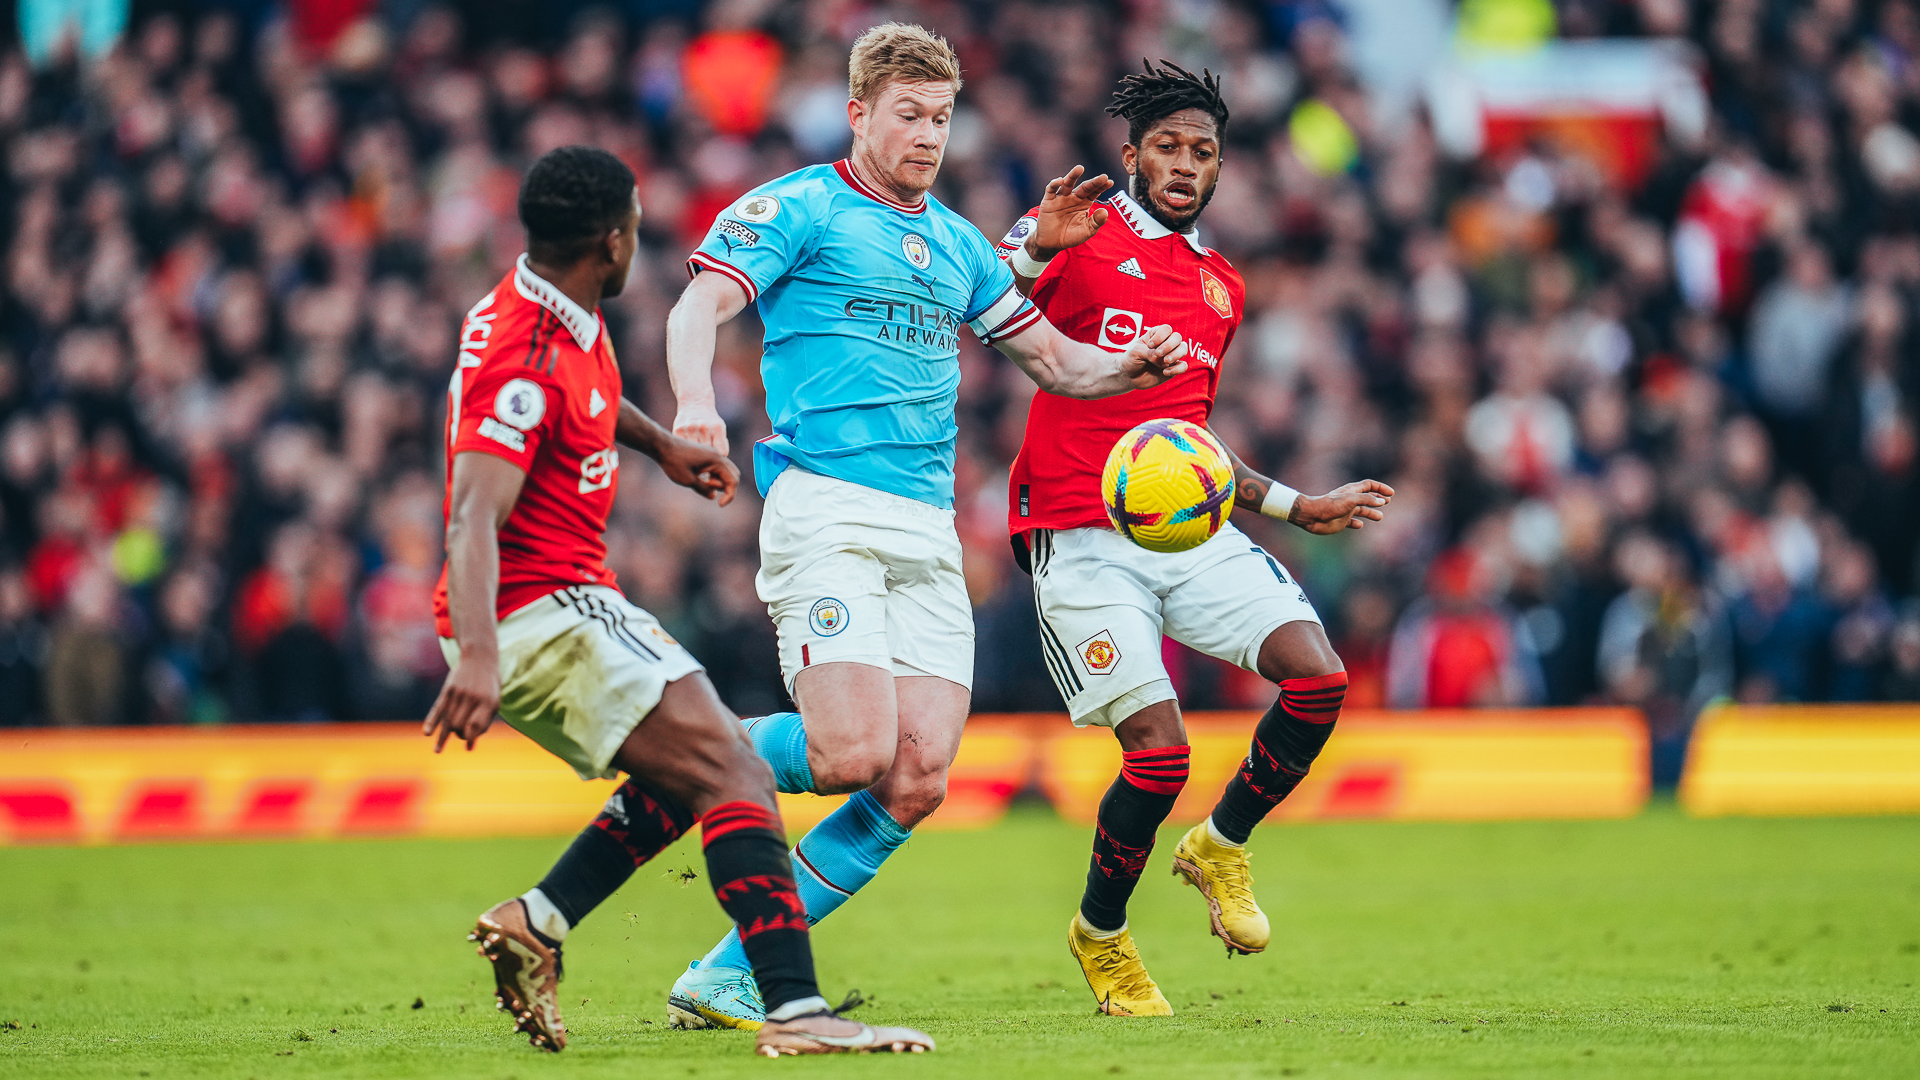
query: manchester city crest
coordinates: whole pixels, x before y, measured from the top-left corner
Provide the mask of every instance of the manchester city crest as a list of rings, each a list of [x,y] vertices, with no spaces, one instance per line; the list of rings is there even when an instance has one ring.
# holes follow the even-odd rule
[[[843,630],[848,620],[848,612],[845,605],[837,599],[828,597],[817,600],[810,610],[810,622],[815,633],[821,636],[834,636]]]
[[[931,250],[927,241],[919,234],[909,232],[902,238],[902,253],[914,267],[924,270],[931,265]]]

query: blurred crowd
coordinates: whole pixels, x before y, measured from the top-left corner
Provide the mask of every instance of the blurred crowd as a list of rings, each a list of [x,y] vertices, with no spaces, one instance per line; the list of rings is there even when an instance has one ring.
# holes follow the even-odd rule
[[[440,562],[441,423],[458,317],[521,251],[513,200],[523,166],[549,147],[586,141],[612,149],[640,176],[644,242],[628,291],[606,309],[631,396],[663,420],[674,412],[663,363],[662,319],[686,279],[682,261],[718,211],[759,181],[845,152],[845,48],[863,28],[890,16],[923,22],[954,40],[968,76],[936,195],[996,238],[1071,164],[1116,173],[1126,126],[1101,112],[1117,77],[1147,55],[1221,73],[1232,113],[1222,180],[1200,230],[1248,279],[1247,318],[1226,363],[1216,427],[1254,466],[1309,491],[1372,475],[1399,491],[1384,526],[1319,540],[1264,520],[1241,523],[1303,577],[1349,667],[1353,706],[1632,703],[1671,746],[1705,703],[1920,698],[1920,435],[1920,137],[1920,11],[1908,0],[1469,0],[1456,12],[1408,0],[1447,26],[1520,27],[1542,39],[1671,38],[1700,76],[1710,113],[1695,131],[1657,133],[1645,168],[1623,171],[1548,136],[1465,157],[1449,152],[1421,98],[1362,75],[1364,5],[1321,0],[1048,3],[719,0],[703,5],[294,3],[134,5],[118,37],[23,36],[0,53],[5,278],[0,284],[0,723],[93,724],[418,717],[443,676],[427,602]],[[609,556],[625,590],[693,647],[732,706],[750,713],[782,702],[770,623],[754,594],[756,500],[712,508],[636,462],[623,469]],[[1010,363],[965,340],[957,507],[979,627],[978,710],[1057,709],[1039,654],[1029,590],[1005,543],[1006,478],[1032,388]],[[752,314],[723,329],[715,379],[737,449],[766,432]],[[1273,692],[1255,678],[1168,646],[1189,708],[1261,706]]]

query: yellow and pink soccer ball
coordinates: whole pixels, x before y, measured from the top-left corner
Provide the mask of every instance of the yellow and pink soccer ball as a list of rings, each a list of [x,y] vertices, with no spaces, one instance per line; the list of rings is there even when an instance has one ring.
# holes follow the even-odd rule
[[[1181,419],[1156,419],[1140,424],[1121,437],[1110,452],[1102,478],[1103,501],[1109,520],[1121,534],[1147,550],[1163,553],[1187,551],[1209,540],[1223,527],[1232,509],[1234,485],[1232,461],[1223,445],[1204,427]]]

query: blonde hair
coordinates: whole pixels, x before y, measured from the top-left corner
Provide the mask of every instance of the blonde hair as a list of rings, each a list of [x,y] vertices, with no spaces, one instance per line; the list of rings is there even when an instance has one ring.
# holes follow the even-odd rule
[[[962,83],[958,58],[946,40],[917,25],[890,21],[870,28],[855,41],[849,57],[849,92],[851,98],[870,103],[890,80],[915,81],[949,81],[957,95]]]

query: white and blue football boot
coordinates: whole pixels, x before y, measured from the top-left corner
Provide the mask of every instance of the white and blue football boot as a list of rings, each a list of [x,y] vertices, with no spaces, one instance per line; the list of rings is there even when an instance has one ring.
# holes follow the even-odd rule
[[[758,1031],[765,1021],[765,1007],[752,971],[717,965],[703,969],[701,961],[695,961],[678,977],[671,990],[667,1007],[669,1026],[682,1029],[727,1028],[746,1031]]]

